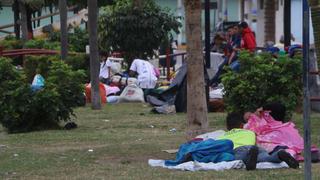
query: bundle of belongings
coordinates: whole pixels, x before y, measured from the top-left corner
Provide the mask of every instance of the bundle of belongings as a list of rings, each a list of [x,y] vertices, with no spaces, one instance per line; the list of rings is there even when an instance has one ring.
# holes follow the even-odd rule
[[[147,94],[146,99],[149,104],[154,107],[152,111],[156,113],[163,114],[170,114],[178,112],[186,112],[187,108],[187,66],[185,62],[177,71],[176,75],[172,80],[168,88],[162,89],[159,88],[155,90],[151,91]],[[223,97],[223,86],[219,86],[214,89],[210,89],[209,96],[210,100],[208,105],[209,111],[215,112],[220,111],[220,112],[224,110]],[[205,79],[208,84],[208,74],[205,69]],[[205,88],[208,89],[210,88]]]
[[[249,113],[245,115],[238,113],[229,113],[226,119],[227,132],[221,131],[201,135],[186,143],[181,145],[177,153],[175,160],[149,160],[149,165],[153,167],[161,167],[171,169],[192,171],[207,170],[216,170],[237,169],[246,168],[247,170],[262,169],[287,168],[299,168],[299,161],[301,161],[301,153],[303,149],[303,140],[292,122],[283,122],[276,120],[269,113],[269,111],[261,111],[257,113]],[[319,150],[315,147],[312,148],[313,158],[313,162],[319,162]]]
[[[145,92],[152,89],[156,87],[157,81],[157,72],[153,65],[147,61],[139,59],[135,59],[132,63],[129,73],[128,72],[120,73],[119,70],[119,63],[112,62],[108,59],[105,61],[101,62],[99,77],[100,81],[99,87],[101,100],[102,103],[108,103],[112,104],[122,102],[145,102]],[[91,102],[91,83],[86,84],[86,89],[85,93],[87,102]]]
[[[45,80],[42,75],[38,74],[37,73],[34,77],[33,81],[32,82],[31,87],[32,91],[35,91],[33,92],[40,90],[44,87],[45,83]]]
[[[187,71],[187,66],[188,65],[184,64],[179,68],[178,72],[168,88],[160,91],[155,91],[149,92],[149,93],[146,98],[148,103],[153,106],[154,106],[153,112],[155,112],[163,114],[169,114],[177,112],[186,112],[186,107],[187,97],[186,99],[187,87],[186,77]]]

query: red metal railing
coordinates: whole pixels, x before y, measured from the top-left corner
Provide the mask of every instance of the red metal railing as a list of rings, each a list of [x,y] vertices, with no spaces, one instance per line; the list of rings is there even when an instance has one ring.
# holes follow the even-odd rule
[[[13,57],[29,55],[56,55],[60,53],[61,52],[53,50],[39,49],[23,49],[7,50],[3,50],[2,46],[1,48],[0,46],[0,56],[7,57]]]

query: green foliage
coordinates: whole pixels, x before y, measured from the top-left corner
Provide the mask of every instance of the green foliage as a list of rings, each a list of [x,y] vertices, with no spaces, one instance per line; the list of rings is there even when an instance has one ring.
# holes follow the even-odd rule
[[[60,121],[68,121],[73,113],[73,108],[78,106],[83,97],[83,92],[84,88],[82,83],[83,81],[84,75],[82,71],[74,71],[62,61],[54,61],[49,67],[47,78],[45,86],[42,90],[35,92],[32,91],[29,83],[27,83],[24,73],[16,70],[9,59],[4,58],[0,58],[0,121],[9,133],[32,131],[58,127]]]
[[[62,49],[60,47],[60,42],[57,41],[57,42],[41,39],[32,39],[25,42],[24,46],[25,48],[38,49],[45,49],[54,50],[58,50]]]
[[[69,42],[70,50],[76,52],[85,52],[85,48],[89,43],[89,35],[87,30],[79,28],[75,28],[73,33],[69,33],[68,42]]]
[[[26,56],[25,60],[24,61],[24,71],[26,75],[27,82],[31,83],[33,79],[36,74],[40,74],[46,79],[48,75],[49,67],[52,63],[52,61],[58,61],[60,57],[56,56]]]
[[[90,82],[90,57],[88,55],[84,54],[77,54],[75,55],[69,55],[65,61],[65,63],[72,67],[72,68],[74,71],[79,70],[83,70],[86,76],[86,83]]]
[[[44,44],[45,44],[45,40],[43,39],[30,39],[32,40],[27,40],[29,41],[25,42],[24,47],[27,48],[36,48],[40,49],[43,48]]]
[[[0,42],[0,47],[1,45],[4,49],[8,50],[17,49],[21,49],[23,45],[23,42],[19,40],[17,40],[14,38],[11,37],[13,36],[9,36],[9,37],[1,41]]]
[[[73,29],[73,32],[69,32],[68,35],[68,40],[69,50],[75,52],[85,52],[85,48],[87,44],[88,46],[89,40],[89,35],[87,30],[86,29],[78,28],[78,27]],[[51,42],[58,42],[59,47],[60,45],[60,32],[53,32],[49,34],[48,40]]]
[[[60,61],[60,58],[57,56],[26,56],[25,60],[24,61],[24,71],[26,75],[27,82],[31,83],[34,77],[37,73],[41,74],[45,79],[48,77],[48,74],[51,64],[56,61]],[[89,81],[91,81],[87,78],[90,77],[90,71],[89,67],[90,63],[89,58],[87,55],[83,54],[78,54],[74,55],[69,55],[65,61],[65,63],[69,65],[72,69],[74,71],[81,70],[85,73],[86,77],[85,75],[86,80],[82,81],[84,83]]]
[[[63,101],[59,101],[58,105],[59,109],[57,113],[57,120],[69,120],[71,115],[73,115],[73,108],[78,106],[82,103],[84,90],[84,86],[83,82],[85,77],[85,73],[81,70],[73,71],[71,67],[61,61],[53,61],[49,71],[48,76],[46,83],[45,88],[50,89],[54,89],[59,94],[59,98]]]
[[[222,83],[224,84],[225,92],[224,98],[228,111],[238,111],[242,112],[249,111],[253,111],[269,102],[277,101],[283,103],[287,107],[289,116],[294,111],[297,106],[301,96],[302,90],[301,72],[302,74],[301,58],[296,58],[292,59],[286,56],[282,56],[277,59],[275,59],[269,54],[254,55],[247,52],[242,52],[239,58],[241,66],[239,74],[230,70],[222,76]]]
[[[99,32],[100,48],[104,51],[108,52],[113,51],[117,51],[124,52],[125,59],[130,61],[136,57],[144,58],[154,56],[154,50],[159,48],[161,42],[173,31],[179,34],[179,28],[181,25],[178,18],[169,13],[169,11],[160,7],[152,0],[147,0],[141,1],[141,7],[135,7],[133,0],[119,0],[112,6],[104,7],[101,15],[99,19]]]

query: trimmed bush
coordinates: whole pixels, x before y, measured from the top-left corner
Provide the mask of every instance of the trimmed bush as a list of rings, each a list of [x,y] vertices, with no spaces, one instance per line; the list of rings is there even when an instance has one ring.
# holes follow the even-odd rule
[[[296,108],[302,93],[302,79],[301,81],[302,67],[301,58],[290,58],[286,56],[281,56],[277,59],[275,59],[269,54],[264,54],[254,55],[247,52],[241,52],[239,59],[241,65],[239,73],[234,72],[229,69],[222,77],[222,82],[224,85],[225,91],[224,100],[227,107],[227,111],[239,111],[237,112],[253,111],[269,102],[275,102],[275,101],[283,103],[286,107],[288,111],[288,119]]]
[[[45,84],[45,86],[42,90],[35,92],[32,91],[29,83],[27,83],[24,73],[17,71],[8,58],[0,58],[0,123],[6,128],[9,133],[24,132],[55,128],[59,127],[59,122],[69,120],[73,114],[73,109],[79,105],[83,98],[84,85],[82,84],[84,76],[83,71],[73,71],[70,66],[61,61],[55,61],[49,66],[49,70]]]
[[[35,75],[38,73],[40,74],[46,79],[48,75],[50,65],[55,61],[61,61],[59,56],[27,56],[24,61],[24,70],[26,74],[27,78],[27,81],[31,83]],[[83,80],[83,84],[84,83],[91,81],[88,79],[90,76],[90,61],[89,57],[85,54],[77,54],[75,55],[69,55],[65,61],[64,62],[70,66],[74,71],[79,70],[83,70],[85,74],[85,79]]]
[[[16,49],[21,49],[23,46],[23,42],[19,40],[8,38],[10,39],[7,39],[0,41],[0,46],[5,47],[3,48],[7,50]]]
[[[77,54],[75,55],[69,55],[65,61],[65,63],[72,67],[73,70],[83,70],[85,72],[86,78],[85,82],[87,83],[90,82],[90,57],[88,55],[84,54]]]
[[[56,56],[26,56],[25,60],[24,61],[24,71],[26,75],[27,79],[27,82],[31,83],[34,77],[37,73],[42,75],[45,78],[47,78],[50,65],[52,64],[52,61],[58,61],[60,57]]]

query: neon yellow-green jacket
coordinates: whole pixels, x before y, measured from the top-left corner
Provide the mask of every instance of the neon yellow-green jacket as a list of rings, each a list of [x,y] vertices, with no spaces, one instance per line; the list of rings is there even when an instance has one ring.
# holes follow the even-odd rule
[[[249,130],[241,129],[233,129],[227,132],[222,136],[218,137],[218,140],[223,139],[228,139],[232,141],[234,145],[234,149],[241,146],[254,145],[256,144],[256,136],[254,132]]]

